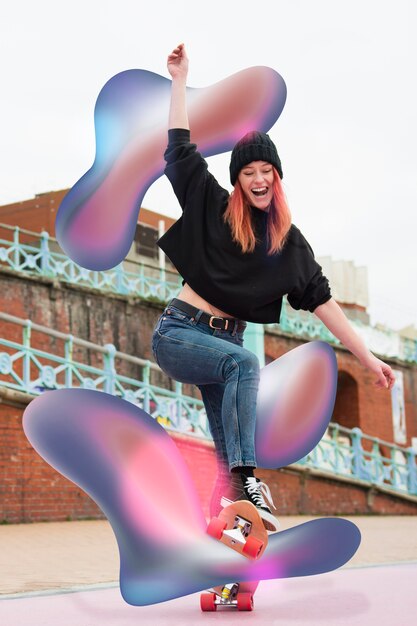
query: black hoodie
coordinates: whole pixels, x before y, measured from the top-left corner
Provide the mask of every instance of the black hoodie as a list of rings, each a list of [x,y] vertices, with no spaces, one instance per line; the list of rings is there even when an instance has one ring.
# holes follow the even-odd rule
[[[165,173],[170,181],[183,211],[182,215],[158,241],[158,245],[170,259],[186,283],[201,297],[214,306],[239,319],[259,323],[279,323],[283,295],[287,295],[288,301],[293,308],[311,311],[331,298],[328,280],[323,276],[321,266],[315,261],[312,249],[297,227],[292,225],[283,249],[274,255],[267,255],[267,213],[254,207],[250,208],[255,235],[259,241],[252,253],[242,253],[240,246],[233,241],[230,228],[223,218],[229,195],[208,171],[206,162],[190,140],[190,131],[185,129],[171,129],[168,134],[169,142],[165,154],[166,164]]]

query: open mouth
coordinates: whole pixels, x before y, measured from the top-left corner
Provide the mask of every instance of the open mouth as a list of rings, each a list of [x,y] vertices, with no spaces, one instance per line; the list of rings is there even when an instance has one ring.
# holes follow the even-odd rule
[[[266,187],[259,187],[261,188],[257,188],[251,189],[251,192],[257,197],[262,197],[266,195],[268,191],[268,188]]]

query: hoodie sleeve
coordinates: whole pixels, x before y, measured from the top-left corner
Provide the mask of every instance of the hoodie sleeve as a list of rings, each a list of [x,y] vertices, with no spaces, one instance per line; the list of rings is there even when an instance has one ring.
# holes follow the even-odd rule
[[[328,279],[323,275],[321,266],[316,262],[312,248],[298,229],[293,227],[295,235],[290,243],[293,247],[295,275],[294,282],[294,287],[287,293],[287,299],[292,308],[306,310],[313,312],[320,305],[328,301],[331,297],[331,293]]]
[[[208,171],[207,163],[197,148],[196,144],[190,142],[190,131],[186,129],[170,129],[168,132],[168,145],[164,155],[166,163],[165,174],[171,183],[175,194],[183,211],[185,210],[186,206],[202,200],[207,192],[214,187],[226,193],[218,184],[216,180]]]

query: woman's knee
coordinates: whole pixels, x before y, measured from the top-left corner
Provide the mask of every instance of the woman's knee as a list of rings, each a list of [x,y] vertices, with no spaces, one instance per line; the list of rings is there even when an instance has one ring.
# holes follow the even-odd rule
[[[260,373],[260,365],[258,357],[252,352],[242,347],[239,351],[232,355],[231,354],[227,360],[227,374],[237,372],[241,375],[244,374],[244,375],[259,379]]]

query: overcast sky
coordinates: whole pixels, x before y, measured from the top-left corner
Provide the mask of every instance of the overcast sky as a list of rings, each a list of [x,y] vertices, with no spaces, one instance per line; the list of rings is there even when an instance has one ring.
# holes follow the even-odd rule
[[[185,41],[190,58],[189,87],[205,87],[249,66],[266,65],[278,71],[287,83],[288,95],[283,113],[269,133],[277,145],[283,163],[285,188],[295,223],[311,243],[316,255],[348,260],[368,267],[372,322],[387,322],[393,329],[417,322],[417,89],[417,12],[414,0],[272,0],[260,2],[244,0],[211,0],[206,4],[190,0],[148,2],[121,0],[73,0],[69,3],[24,0],[16,3],[3,2],[0,10],[1,94],[0,204],[21,200],[42,192],[71,187],[92,164],[95,153],[93,111],[97,96],[104,83],[117,72],[133,68],[147,69],[167,77],[166,56],[178,42]],[[181,213],[168,183],[160,178],[146,194],[142,206],[176,217]],[[210,158],[209,166],[222,185],[229,189],[228,154]]]

